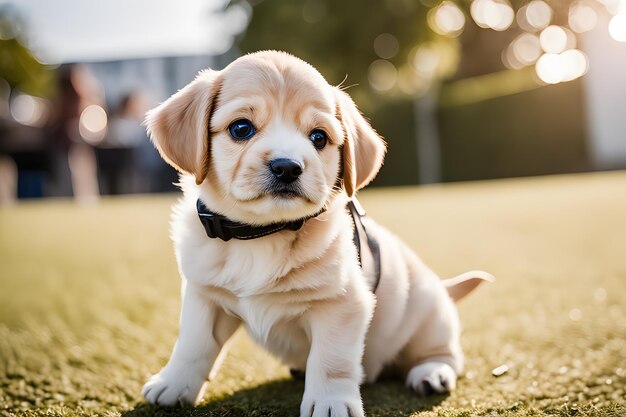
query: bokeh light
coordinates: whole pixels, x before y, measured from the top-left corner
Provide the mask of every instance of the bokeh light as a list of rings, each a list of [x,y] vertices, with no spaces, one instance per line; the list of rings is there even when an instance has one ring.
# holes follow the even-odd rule
[[[626,9],[625,12],[617,15],[612,18],[609,23],[608,28],[610,36],[615,40],[621,42],[626,42]]]
[[[412,52],[413,57],[411,60],[413,67],[418,74],[423,78],[430,79],[434,78],[437,73],[441,58],[439,51],[435,45],[431,43],[424,43]]]
[[[533,32],[541,30],[547,27],[552,20],[553,12],[552,8],[545,2],[541,0],[533,0],[521,8],[519,10],[517,14],[517,21],[520,27],[526,31]]]
[[[388,33],[382,33],[376,37],[374,41],[373,46],[375,52],[380,58],[385,59],[389,59],[394,57],[398,53],[399,47],[399,43],[396,37]]]
[[[95,105],[89,105],[81,112],[79,123],[79,132],[82,138],[87,142],[93,144],[97,144],[104,138],[108,121],[106,111],[101,106]]]
[[[537,62],[536,67],[536,72],[540,79],[545,82],[549,84],[556,84],[562,81],[562,73],[561,62],[558,54],[552,54],[548,53],[541,56]]]
[[[461,34],[465,25],[465,16],[461,9],[454,3],[450,1],[444,1],[439,6],[432,9],[428,12],[427,20],[430,28],[435,32],[442,35],[453,37],[455,37]]]
[[[591,5],[583,2],[579,2],[571,5],[568,15],[568,19],[569,27],[574,31],[578,33],[583,33],[591,30],[596,26],[598,18],[596,11]]]
[[[552,25],[544,29],[539,36],[540,43],[543,50],[547,53],[557,54],[571,48],[575,47],[575,37],[564,28],[560,26]]]
[[[373,62],[370,66],[368,72],[368,80],[372,88],[380,92],[385,92],[391,90],[395,85],[397,77],[397,69],[391,62],[381,59]]]
[[[514,20],[515,14],[509,2],[505,0],[474,0],[471,5],[470,12],[473,19],[479,27],[492,29],[498,31],[503,31],[509,28],[513,21]]]
[[[537,62],[535,67],[538,77],[544,82],[550,84],[556,84],[561,82],[570,81],[580,77],[585,74],[588,68],[588,60],[584,53],[578,50],[572,49],[559,54],[547,53],[541,56]]]
[[[524,65],[530,65],[535,63],[542,53],[542,49],[540,45],[540,40],[536,35],[528,33],[523,33],[514,40],[509,47],[511,49],[514,56],[517,61]]]
[[[562,60],[564,69],[562,81],[570,81],[580,77],[586,73],[588,68],[588,63],[587,58],[584,53],[576,49],[571,49],[560,54],[560,59]]]
[[[47,109],[45,100],[25,94],[18,94],[12,101],[10,108],[11,114],[14,120],[23,125],[30,126],[41,127],[45,122],[47,113]]]

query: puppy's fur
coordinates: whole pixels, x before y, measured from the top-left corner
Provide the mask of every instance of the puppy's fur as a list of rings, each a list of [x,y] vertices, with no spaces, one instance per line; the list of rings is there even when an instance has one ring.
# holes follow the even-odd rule
[[[359,266],[353,235],[353,225],[345,206],[351,197],[374,178],[382,164],[386,146],[343,91],[329,85],[313,67],[286,53],[269,51],[243,56],[221,71],[208,70],[147,115],[147,125],[152,138],[165,160],[181,171],[184,196],[174,209],[172,234],[181,275],[183,304],[179,338],[167,365],[144,385],[143,394],[149,403],[168,405],[179,403],[195,404],[202,396],[204,382],[216,373],[232,333],[243,323],[251,337],[293,369],[306,371],[301,416],[364,416],[359,386],[363,381],[374,381],[385,368],[404,372],[407,384],[419,394],[451,391],[464,364],[459,342],[459,323],[453,299],[461,298],[489,274],[479,273],[464,275],[445,285],[404,243],[367,217],[363,221],[382,249],[382,275],[375,295],[370,289],[375,274]],[[221,240],[208,238],[197,216],[195,201],[199,198],[211,210],[239,222],[260,225],[305,218],[325,209],[323,213],[308,220],[299,231],[286,230],[254,240]],[[298,196],[273,192],[268,163],[278,157],[299,161],[304,168],[297,182]],[[229,124],[242,118],[251,120],[257,133],[247,141],[235,141],[229,134]],[[318,151],[309,139],[309,133],[317,128],[328,134],[328,145]]]

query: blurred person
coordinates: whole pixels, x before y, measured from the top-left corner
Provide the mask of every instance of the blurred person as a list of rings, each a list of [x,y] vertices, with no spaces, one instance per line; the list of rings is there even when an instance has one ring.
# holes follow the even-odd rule
[[[172,167],[165,163],[158,152],[149,139],[144,126],[141,126],[144,138],[136,149],[134,160],[139,174],[139,178],[140,192],[147,192],[151,193],[162,192],[170,192],[179,190],[173,184],[178,181],[178,174]]]
[[[139,174],[134,160],[136,151],[142,142],[148,140],[145,130],[141,125],[144,109],[143,100],[139,94],[129,93],[122,99],[118,109],[109,121],[107,132],[103,140],[96,147],[101,190],[103,194],[123,194],[141,191]]]
[[[170,165],[164,162],[159,153],[150,140],[143,122],[145,117],[146,111],[151,107],[143,94],[135,93],[129,95],[128,99],[135,125],[139,132],[141,139],[134,151],[133,160],[137,175],[138,192],[146,192],[150,193],[178,191],[178,188],[173,185],[178,179],[178,174]]]
[[[145,113],[148,107],[144,96],[139,92],[130,92],[123,97],[116,113],[111,117],[106,135],[103,141],[98,144],[97,151],[102,193],[110,194],[141,193],[166,191],[173,189],[171,183],[177,179],[175,171],[165,164],[149,139],[145,128],[142,124]]]
[[[46,129],[52,143],[52,149],[50,154],[52,174],[46,190],[48,195],[55,196],[74,196],[79,199],[86,200],[96,199],[99,195],[95,154],[92,146],[86,142],[81,132],[81,116],[86,108],[91,105],[102,106],[104,101],[102,90],[98,82],[85,66],[74,64],[60,67],[59,74],[58,92],[51,102],[50,111],[50,117]]]

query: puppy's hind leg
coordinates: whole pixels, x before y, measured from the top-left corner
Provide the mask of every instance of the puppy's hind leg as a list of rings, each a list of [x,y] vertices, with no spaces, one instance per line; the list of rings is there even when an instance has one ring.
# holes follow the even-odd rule
[[[463,370],[463,356],[459,342],[460,334],[460,326],[457,311],[452,301],[443,288],[437,288],[434,301],[427,316],[400,354],[398,360],[401,369],[406,375],[406,385],[421,396],[451,392],[456,386],[457,375]]]
[[[415,366],[409,371],[406,382],[407,386],[415,391],[418,396],[427,396],[435,394],[442,394],[450,392],[456,388],[456,383],[457,375],[453,368],[445,362],[447,358],[431,358]]]

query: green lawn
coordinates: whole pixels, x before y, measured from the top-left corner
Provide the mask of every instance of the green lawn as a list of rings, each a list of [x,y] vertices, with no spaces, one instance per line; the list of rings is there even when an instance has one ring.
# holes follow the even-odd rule
[[[426,416],[626,416],[626,172],[617,172],[436,186],[370,190],[362,193],[361,199],[371,215],[406,239],[435,271],[446,277],[471,269],[483,269],[496,275],[497,282],[480,288],[460,305],[468,372],[452,395],[423,400],[412,396],[399,381],[384,381],[362,389],[368,416],[406,416],[415,413]],[[179,278],[168,233],[169,209],[175,196],[108,198],[90,207],[67,201],[28,202],[0,209],[0,415],[131,415],[296,416],[304,384],[291,380],[287,370],[252,344],[243,332],[239,332],[231,354],[199,407],[186,409],[148,408],[139,395],[144,379],[164,365],[177,334]],[[492,369],[506,363],[510,371],[499,377],[492,376]]]

